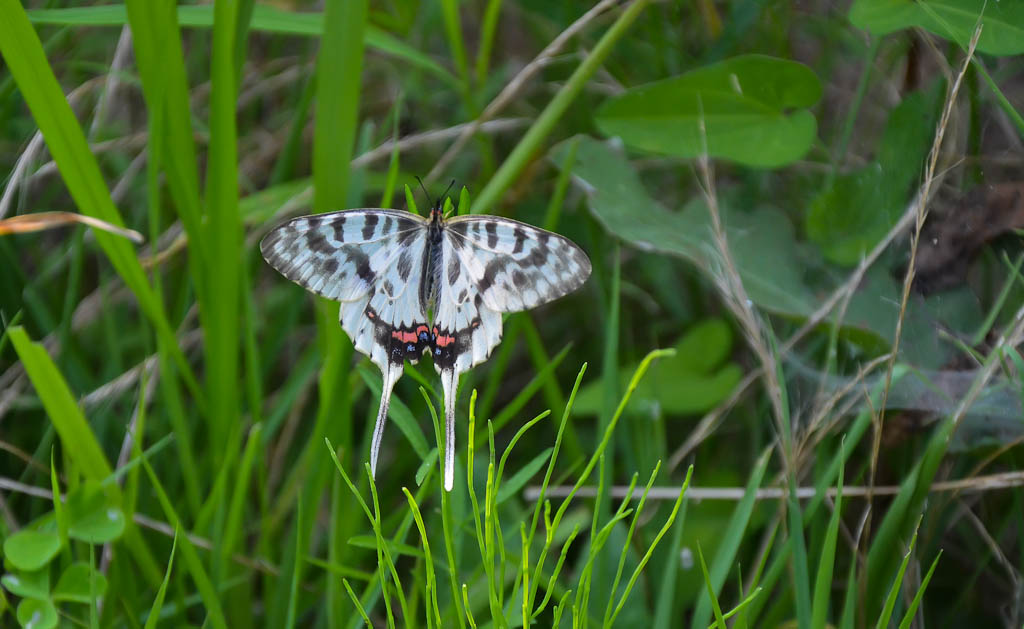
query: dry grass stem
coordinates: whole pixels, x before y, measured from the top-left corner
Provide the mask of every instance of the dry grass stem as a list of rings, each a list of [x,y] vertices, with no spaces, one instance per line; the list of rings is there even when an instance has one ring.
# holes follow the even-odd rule
[[[1018,488],[1024,486],[1024,470],[1001,473],[933,483],[930,489],[932,493],[956,492],[965,494],[982,493]],[[689,486],[686,496],[695,501],[706,500],[740,501],[746,494],[746,487],[701,487]],[[843,486],[842,498],[895,495],[901,490],[899,485],[887,486]],[[762,487],[755,491],[756,500],[783,500],[789,495],[786,487]],[[655,500],[675,500],[679,494],[679,487],[662,487],[656,486],[651,488],[649,498]],[[548,486],[546,498],[564,498],[572,489],[571,485]],[[812,499],[818,490],[814,487],[797,487],[797,497],[801,499]],[[524,500],[533,501],[538,498],[540,490],[539,486],[528,486],[524,491]],[[628,486],[612,486],[611,497],[618,499],[627,497]],[[583,486],[576,495],[580,497],[595,497],[596,486]],[[836,487],[828,487],[825,491],[826,496],[833,498],[837,495]],[[639,490],[634,490],[634,495],[639,495]]]
[[[885,411],[892,382],[892,377],[902,338],[902,330],[914,277],[916,260],[920,236],[928,213],[930,193],[933,185],[944,138],[957,100],[957,96],[975,51],[981,29],[980,25],[975,30],[966,55],[947,95],[929,154],[916,210],[914,215],[915,221],[910,243],[910,258],[903,283],[900,304],[890,357],[885,374],[885,380],[878,412],[873,421],[872,444],[869,462],[869,472],[868,483],[869,487],[874,484],[881,441]],[[870,532],[870,518],[867,525]]]

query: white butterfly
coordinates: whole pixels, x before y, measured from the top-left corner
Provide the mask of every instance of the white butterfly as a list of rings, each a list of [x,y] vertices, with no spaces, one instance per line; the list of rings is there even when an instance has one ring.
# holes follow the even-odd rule
[[[520,311],[554,300],[579,288],[591,274],[591,262],[578,246],[561,236],[509,219],[475,214],[444,219],[439,200],[427,220],[410,212],[385,209],[357,209],[295,218],[271,230],[261,242],[261,252],[268,263],[289,279],[322,296],[341,302],[339,321],[358,349],[382,370],[383,390],[372,442],[371,471],[375,473],[381,438],[393,387],[403,372],[404,359],[414,363],[428,351],[441,378],[445,403],[446,432],[444,478],[445,490],[452,490],[454,473],[454,408],[459,375],[487,359],[502,337],[502,313]]]

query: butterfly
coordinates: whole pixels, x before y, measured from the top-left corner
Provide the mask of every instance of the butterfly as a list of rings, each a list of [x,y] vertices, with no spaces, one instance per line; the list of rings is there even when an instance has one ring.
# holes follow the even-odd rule
[[[449,491],[453,488],[454,468],[455,404],[459,375],[487,359],[502,336],[502,313],[526,310],[561,297],[579,288],[591,274],[591,264],[586,254],[568,238],[510,219],[483,215],[444,216],[440,198],[433,205],[428,219],[407,211],[373,208],[348,210],[294,218],[271,230],[259,245],[265,260],[285,277],[319,295],[340,302],[340,324],[358,349],[382,370],[383,388],[371,446],[371,474],[375,475],[382,434],[393,388],[403,372],[405,360],[415,364],[424,353],[429,353],[442,382],[445,411],[444,488]]]

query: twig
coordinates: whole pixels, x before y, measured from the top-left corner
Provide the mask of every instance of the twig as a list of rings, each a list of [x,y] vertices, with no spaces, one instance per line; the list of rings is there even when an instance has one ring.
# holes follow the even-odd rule
[[[934,493],[941,492],[979,493],[1024,487],[1024,471],[1014,471],[957,480],[932,483],[930,491]],[[687,489],[687,497],[694,501],[709,500],[740,501],[746,494],[746,487],[696,487],[692,486]],[[902,487],[896,486],[843,486],[842,498],[863,497],[886,495],[896,495]],[[788,497],[788,490],[783,487],[764,487],[756,490],[755,495],[757,500],[780,500]],[[648,496],[651,500],[675,500],[679,493],[679,487],[663,487],[652,487]],[[567,497],[573,486],[559,485],[547,487],[546,497],[551,498]],[[817,492],[817,487],[797,487],[797,497],[801,499],[813,498]],[[523,494],[525,501],[535,501],[540,493],[540,486],[527,486]],[[628,486],[614,486],[610,489],[612,498],[618,499],[627,498]],[[597,495],[597,487],[584,485],[575,495],[579,497],[593,497]],[[836,487],[829,487],[825,489],[826,495],[833,499],[837,494]],[[639,495],[639,491],[634,489],[634,494]]]

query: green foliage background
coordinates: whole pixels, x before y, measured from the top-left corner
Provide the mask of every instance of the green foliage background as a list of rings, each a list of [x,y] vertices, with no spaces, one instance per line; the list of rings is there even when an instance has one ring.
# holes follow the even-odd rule
[[[0,222],[0,537],[4,541],[0,624],[29,627],[248,626],[727,626],[1021,626],[1022,505],[1022,304],[1020,220],[961,201],[973,190],[1016,185],[1020,167],[1024,2],[859,0],[849,5],[757,2],[325,0],[89,3],[0,0],[0,162],[6,185],[0,219],[57,209],[140,231],[146,243],[80,225],[24,234],[18,223]],[[376,486],[364,469],[381,380],[337,325],[338,305],[315,299],[273,272],[258,255],[261,235],[286,216],[356,207],[414,207],[413,176],[422,174],[433,194],[455,179],[459,210],[510,216],[569,236],[589,253],[595,272],[583,289],[553,305],[507,317],[501,346],[461,381],[456,491],[441,491],[435,439],[439,386],[427,359],[397,386]],[[943,244],[924,237],[924,191],[932,234],[986,235],[937,272],[952,282],[925,291],[906,269]]]

